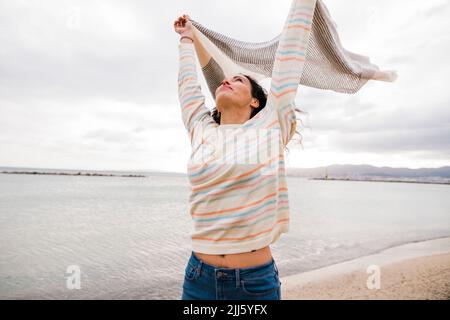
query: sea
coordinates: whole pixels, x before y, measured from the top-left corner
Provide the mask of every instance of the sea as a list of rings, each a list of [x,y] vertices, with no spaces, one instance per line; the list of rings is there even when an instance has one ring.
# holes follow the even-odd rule
[[[188,211],[189,183],[186,174],[154,172],[141,177],[20,174],[0,174],[0,299],[180,299],[186,265],[191,254],[190,237],[192,222]],[[312,270],[375,253],[398,245],[450,236],[450,185],[390,182],[341,181],[311,180],[303,177],[288,177],[290,208],[290,230],[271,246],[272,253],[282,277]],[[138,174],[127,172],[118,174]]]

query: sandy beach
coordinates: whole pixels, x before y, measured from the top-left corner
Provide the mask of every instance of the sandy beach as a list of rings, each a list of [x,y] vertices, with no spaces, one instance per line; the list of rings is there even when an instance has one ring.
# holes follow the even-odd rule
[[[323,300],[329,299],[348,300],[356,299],[360,300],[381,299],[391,300],[420,299],[446,300],[450,299],[450,238],[433,240],[409,244],[388,249],[376,254],[296,275],[281,278],[282,286],[282,300],[293,300],[315,299]]]

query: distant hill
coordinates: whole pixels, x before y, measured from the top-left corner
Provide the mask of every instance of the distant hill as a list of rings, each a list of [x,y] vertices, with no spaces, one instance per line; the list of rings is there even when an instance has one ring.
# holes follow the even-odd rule
[[[286,172],[288,176],[293,176],[309,178],[324,178],[327,174],[327,178],[346,179],[388,180],[397,179],[408,181],[442,181],[440,182],[450,181],[450,166],[446,166],[437,168],[420,168],[416,169],[406,168],[379,167],[368,165],[332,165],[313,168],[286,168]]]

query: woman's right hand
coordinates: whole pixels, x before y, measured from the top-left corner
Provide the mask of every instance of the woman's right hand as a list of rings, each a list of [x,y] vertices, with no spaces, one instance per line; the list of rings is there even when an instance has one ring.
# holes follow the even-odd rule
[[[181,15],[174,23],[174,31],[181,35],[185,35],[189,36],[192,35],[192,22],[188,19],[190,19],[188,15]]]

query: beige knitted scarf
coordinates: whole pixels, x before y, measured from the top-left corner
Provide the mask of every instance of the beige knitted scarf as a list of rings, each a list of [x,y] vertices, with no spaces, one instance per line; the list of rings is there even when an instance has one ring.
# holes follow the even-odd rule
[[[311,87],[345,93],[355,93],[369,80],[394,81],[397,76],[395,71],[382,71],[365,56],[349,52],[343,48],[336,30],[336,25],[330,16],[329,12],[322,0],[317,0],[312,21],[312,26],[306,53],[305,65],[300,80],[300,84]],[[225,77],[239,73],[248,74],[258,81],[271,76],[280,35],[269,41],[257,43],[239,41],[209,29],[192,19],[195,40],[200,42],[200,46],[196,46],[197,54],[202,54],[201,50],[205,50],[210,59],[202,68],[203,73],[213,97],[215,90]]]

